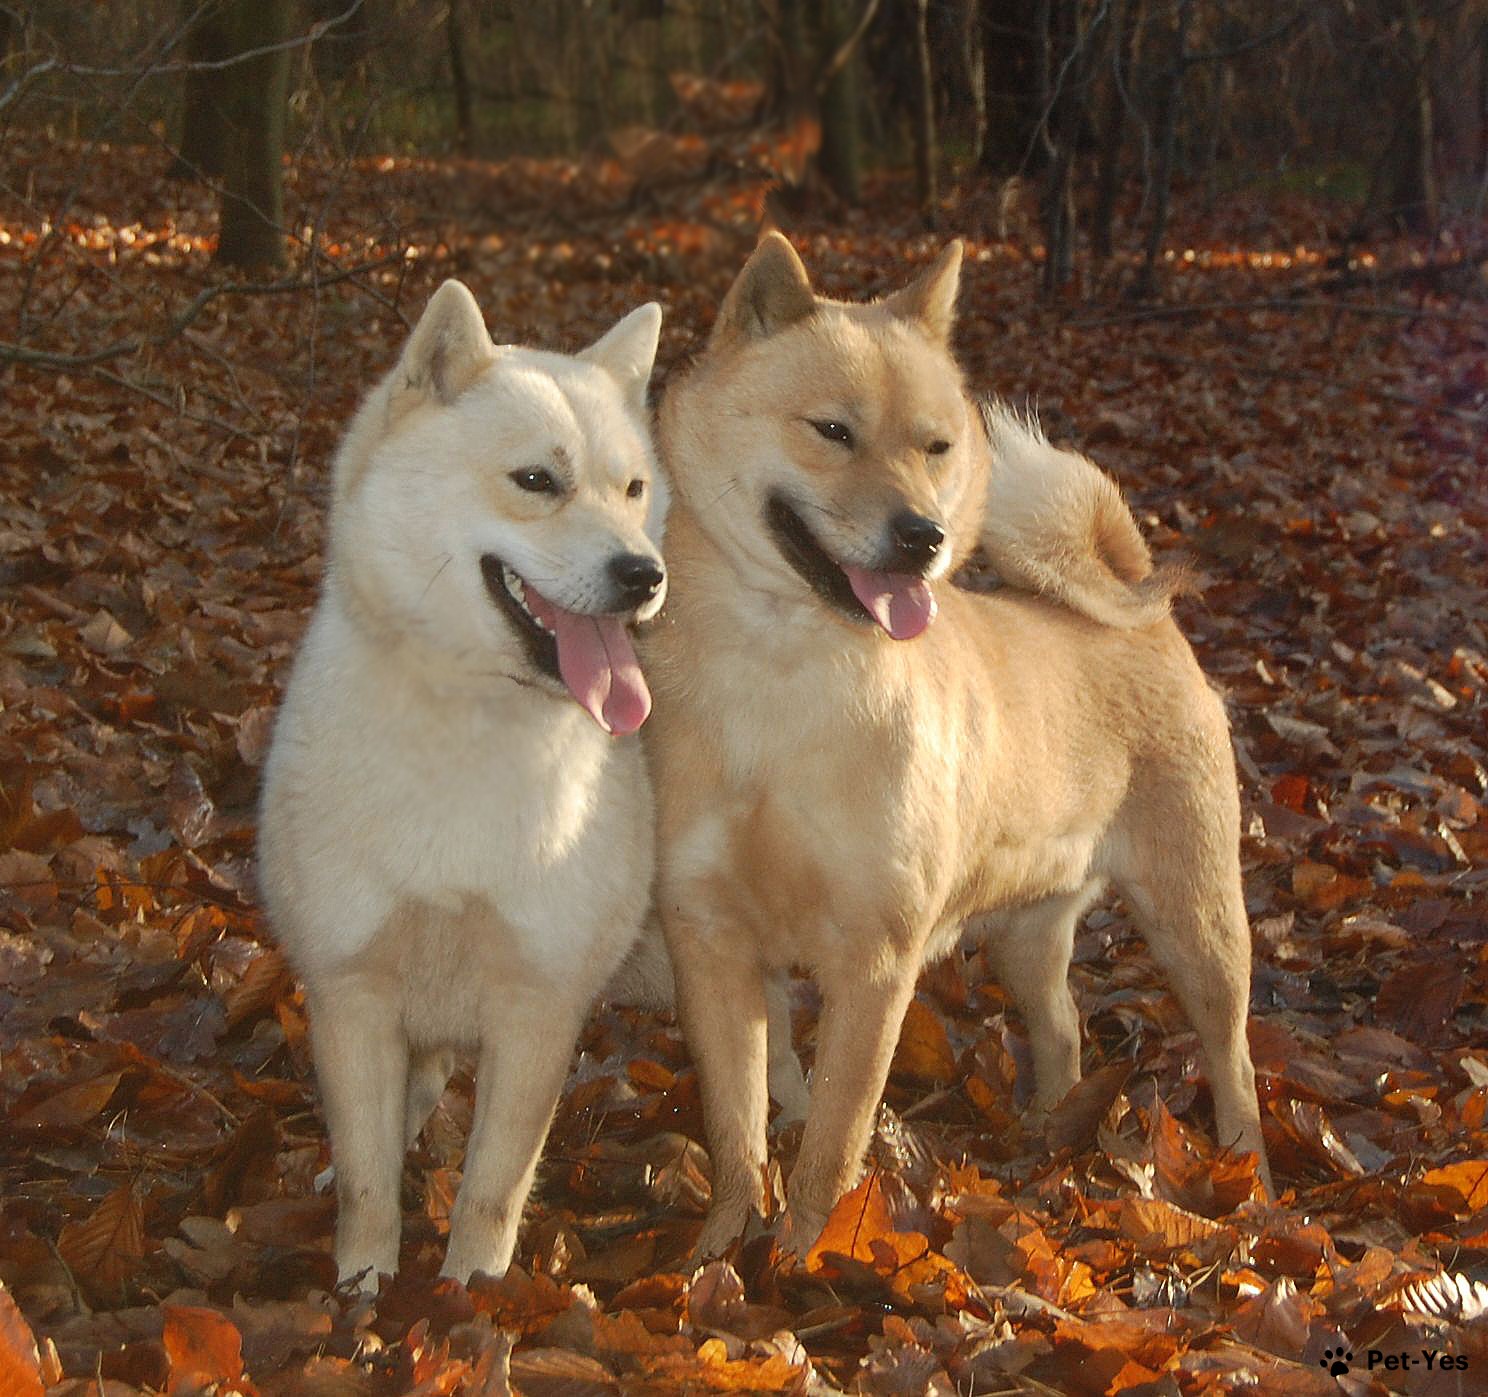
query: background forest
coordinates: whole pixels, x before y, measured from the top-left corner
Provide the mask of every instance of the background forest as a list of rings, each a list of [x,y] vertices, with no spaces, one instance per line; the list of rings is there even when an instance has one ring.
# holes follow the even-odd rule
[[[1105,1394],[1479,1392],[1488,1390],[1488,14],[1484,0],[575,0],[523,5],[459,0],[8,0],[0,5],[0,1143],[0,1395],[793,1392]],[[1229,705],[1244,804],[1246,889],[1256,948],[1251,1035],[1279,1201],[1260,1200],[1248,1162],[1215,1153],[1194,1041],[1118,901],[1089,915],[1072,972],[1085,1030],[1085,1079],[1042,1133],[1026,1130],[1027,1040],[980,954],[928,972],[908,1015],[866,1179],[804,1262],[783,1262],[764,1233],[697,1273],[685,1264],[710,1191],[695,1075],[669,1018],[601,1006],[581,1040],[513,1271],[469,1289],[434,1281],[470,1117],[469,1072],[459,1074],[406,1168],[403,1273],[373,1301],[333,1292],[332,1207],[302,999],[256,907],[253,806],[274,708],[320,574],[327,464],[345,420],[441,279],[466,279],[497,338],[576,347],[643,299],[666,307],[657,385],[698,343],[766,219],[789,234],[827,294],[865,297],[900,285],[953,235],[968,244],[956,346],[976,389],[1036,403],[1047,431],[1116,474],[1159,556],[1188,559],[1201,585],[1178,618]],[[816,1006],[798,985],[795,1045],[811,1061]]]

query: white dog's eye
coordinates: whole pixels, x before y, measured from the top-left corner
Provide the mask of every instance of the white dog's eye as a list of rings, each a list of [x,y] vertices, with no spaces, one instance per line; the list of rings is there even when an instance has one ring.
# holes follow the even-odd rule
[[[523,490],[534,493],[555,494],[559,493],[559,484],[551,472],[541,468],[525,468],[511,472],[509,478]]]
[[[943,439],[937,439],[929,443],[926,448],[927,454],[936,456],[944,454],[950,449],[951,443]]]
[[[645,489],[645,482],[641,479],[634,479],[628,484],[626,493],[628,498],[633,499],[639,499],[644,495]]]
[[[835,420],[811,420],[810,425],[825,439],[852,447],[854,439],[852,431],[847,425]]]

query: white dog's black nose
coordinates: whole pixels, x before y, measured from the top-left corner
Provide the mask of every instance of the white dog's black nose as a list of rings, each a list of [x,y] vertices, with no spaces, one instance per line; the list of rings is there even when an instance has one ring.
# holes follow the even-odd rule
[[[608,570],[620,604],[624,607],[637,606],[653,598],[665,580],[665,572],[658,561],[642,555],[630,554],[616,556],[609,562]]]
[[[915,569],[927,568],[936,556],[945,538],[944,530],[936,521],[905,509],[890,519],[890,529],[897,557]]]

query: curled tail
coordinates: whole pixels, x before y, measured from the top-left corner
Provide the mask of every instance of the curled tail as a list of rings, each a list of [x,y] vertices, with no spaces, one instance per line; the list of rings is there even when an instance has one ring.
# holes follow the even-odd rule
[[[1102,624],[1123,629],[1146,627],[1169,614],[1171,597],[1187,584],[1182,568],[1154,569],[1150,552],[1116,483],[1085,456],[1053,447],[1034,423],[1000,402],[984,401],[980,406],[991,449],[992,461],[980,540],[990,563],[1007,584],[1044,595]]]

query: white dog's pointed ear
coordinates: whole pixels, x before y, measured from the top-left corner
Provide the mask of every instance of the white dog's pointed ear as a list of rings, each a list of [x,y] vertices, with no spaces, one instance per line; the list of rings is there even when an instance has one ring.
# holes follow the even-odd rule
[[[647,387],[654,364],[663,314],[659,303],[649,302],[628,313],[597,341],[576,356],[603,369],[618,382],[627,399],[635,410],[644,411]]]
[[[434,293],[408,341],[400,361],[397,388],[448,404],[454,401],[492,361],[496,353],[478,305],[469,289],[456,279],[446,280]]]
[[[931,266],[907,286],[885,298],[882,304],[896,316],[918,324],[931,339],[943,343],[949,340],[954,321],[964,244],[958,239],[948,243]]]
[[[764,235],[725,297],[713,329],[714,342],[731,333],[750,338],[764,338],[812,314],[816,308],[816,300],[806,269],[789,241],[777,230]]]

